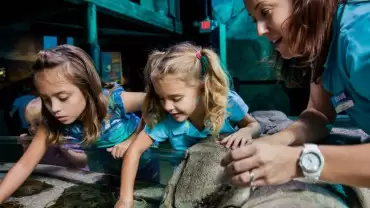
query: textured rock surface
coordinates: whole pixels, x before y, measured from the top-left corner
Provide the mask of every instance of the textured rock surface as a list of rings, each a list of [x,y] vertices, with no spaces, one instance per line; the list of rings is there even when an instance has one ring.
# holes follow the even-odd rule
[[[25,207],[28,208],[43,208],[59,198],[66,189],[84,188],[86,184],[96,184],[109,185],[113,183],[112,190],[118,190],[116,185],[120,183],[115,178],[104,174],[71,169],[49,165],[38,165],[29,179],[34,179],[51,185],[54,187],[34,195],[17,198],[10,198],[7,202],[17,201]],[[153,201],[160,201],[163,195],[163,188],[160,186],[151,185],[142,183],[137,186],[135,192],[135,196],[138,200],[135,207],[147,207],[145,208],[156,207],[148,202],[141,201],[141,199],[149,199]],[[0,164],[0,172],[5,172],[11,168],[14,164],[12,163],[6,163],[4,164]],[[95,196],[87,196],[91,198]]]
[[[220,204],[225,204],[241,206],[243,199],[247,199],[249,195],[249,190],[247,187],[241,194],[234,195],[234,193],[238,192],[236,188],[230,186],[225,179],[223,169],[220,165],[220,161],[224,155],[229,151],[222,146],[215,143],[213,139],[211,138],[195,145],[188,150],[186,157],[179,166],[172,177],[167,186],[162,207],[178,207],[212,207],[215,203]],[[228,195],[228,200],[224,200],[224,196]]]
[[[252,116],[258,121],[261,126],[261,130],[263,135],[273,134],[278,132],[288,127],[293,121],[288,118],[285,114],[279,111],[271,110],[269,111],[256,111],[251,113]]]

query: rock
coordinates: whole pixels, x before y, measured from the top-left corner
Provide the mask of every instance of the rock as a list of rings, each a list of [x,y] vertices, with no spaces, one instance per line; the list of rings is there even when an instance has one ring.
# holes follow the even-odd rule
[[[187,150],[185,158],[176,169],[166,188],[165,195],[160,207],[171,208],[201,207],[208,208],[216,207],[215,205],[235,205],[240,207],[249,196],[249,188],[237,188],[230,185],[227,178],[224,174],[223,167],[220,166],[221,159],[226,155],[229,150],[223,146],[216,143],[214,138],[211,137],[193,146]],[[221,139],[227,135],[224,135],[219,138]]]
[[[114,206],[118,199],[118,189],[108,186],[104,185],[90,184],[84,184],[72,186],[64,190],[64,191],[60,197],[54,201],[50,202],[45,208],[76,208],[74,207],[83,208],[89,208],[114,207]],[[147,202],[143,199],[135,198],[134,205],[135,208],[147,208],[148,206]]]
[[[16,201],[8,201],[10,202],[6,202],[0,206],[3,208],[24,208],[25,206]]]
[[[32,179],[28,179],[14,192],[15,193],[11,196],[17,198],[21,197],[34,195],[50,189],[54,187],[53,186],[47,183],[37,180]]]
[[[269,135],[274,134],[288,127],[293,121],[288,118],[284,113],[280,111],[271,110],[269,111],[256,111],[251,113],[252,116],[258,121],[261,126],[262,135]]]

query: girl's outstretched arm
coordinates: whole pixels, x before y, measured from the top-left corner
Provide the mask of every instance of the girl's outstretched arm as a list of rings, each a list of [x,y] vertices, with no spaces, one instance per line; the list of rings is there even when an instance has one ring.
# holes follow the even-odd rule
[[[138,136],[129,147],[124,158],[122,167],[121,178],[121,183],[120,196],[119,200],[116,204],[115,208],[122,208],[133,207],[134,197],[134,186],[136,175],[138,169],[139,163],[140,158],[145,151],[153,144],[153,140],[143,131],[141,131]]]
[[[23,184],[23,183],[31,173],[36,166],[39,162],[46,152],[48,145],[46,140],[48,131],[44,125],[40,125],[35,136],[26,151],[20,159],[9,171],[1,182],[0,187],[0,204],[4,202],[7,198],[11,196],[16,189]]]
[[[260,136],[261,134],[261,127],[257,120],[252,116],[249,114],[247,114],[242,120],[237,123],[237,125],[240,129],[238,130],[243,130],[250,134],[252,138],[256,138]]]
[[[261,127],[257,120],[252,116],[248,113],[244,118],[237,123],[238,128],[240,129],[238,131],[234,133],[220,141],[220,144],[224,145],[228,148],[236,149],[240,146],[244,146],[245,145],[253,139],[259,137],[261,134]]]
[[[141,111],[141,107],[145,96],[145,93],[139,92],[125,92],[125,91],[121,93],[121,98],[124,104],[124,106],[126,113],[135,112]]]

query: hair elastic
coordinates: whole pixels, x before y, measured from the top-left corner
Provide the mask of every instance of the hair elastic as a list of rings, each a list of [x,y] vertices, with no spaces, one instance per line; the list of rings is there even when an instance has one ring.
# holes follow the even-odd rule
[[[207,56],[202,55],[201,52],[202,51],[196,51],[196,56],[198,60],[200,60],[202,68],[202,72],[201,72],[203,76],[207,71],[208,67],[208,61]]]
[[[202,56],[200,51],[196,51],[196,55],[197,59],[201,60]]]
[[[200,99],[200,96],[197,96],[196,101],[196,103],[199,103]]]

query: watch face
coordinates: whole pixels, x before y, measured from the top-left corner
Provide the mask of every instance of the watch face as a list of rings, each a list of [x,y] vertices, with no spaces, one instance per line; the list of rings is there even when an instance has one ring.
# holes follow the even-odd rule
[[[303,155],[302,158],[301,163],[304,169],[308,172],[313,173],[319,170],[320,166],[321,166],[321,162],[320,158],[317,154],[310,152],[308,153]]]

